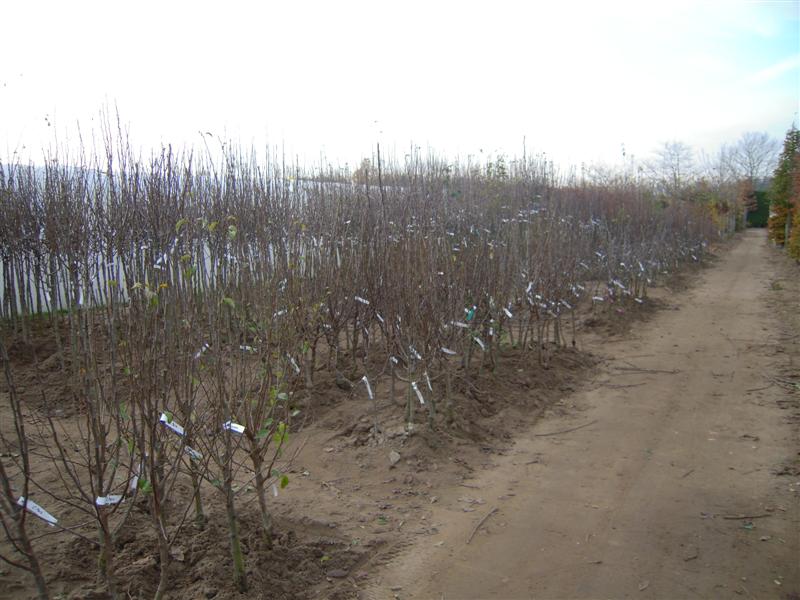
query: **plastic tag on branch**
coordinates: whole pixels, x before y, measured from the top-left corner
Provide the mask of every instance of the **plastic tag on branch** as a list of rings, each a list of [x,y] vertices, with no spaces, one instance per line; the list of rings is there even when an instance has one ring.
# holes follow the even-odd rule
[[[271,487],[273,495],[273,496],[277,498],[278,496],[278,489],[276,485],[276,484],[273,483]]]
[[[297,363],[293,357],[289,355],[288,357],[291,365],[296,374],[300,374],[300,368]]]
[[[421,392],[418,387],[416,382],[411,382],[411,385],[419,400],[421,405],[424,405],[425,403],[424,399]]]
[[[381,313],[376,312],[375,314],[376,318],[380,321],[381,324],[384,324],[385,322],[383,318],[380,314]]]
[[[478,337],[474,337],[476,338],[473,338],[476,344],[480,347],[482,351],[485,351],[485,345],[483,341]]]
[[[390,358],[391,362],[395,365],[398,365],[399,363],[398,358],[394,356],[390,356]]]
[[[185,432],[184,428],[173,420],[172,418],[165,413],[162,413],[160,417],[160,421],[168,428],[177,434],[183,436]]]
[[[426,372],[425,370],[424,375],[428,389],[432,392],[433,391],[431,381],[427,371]]]
[[[633,299],[633,300],[639,304],[643,304],[643,299],[637,297]]]
[[[228,421],[223,424],[223,430],[229,430],[235,433],[239,434],[243,434],[246,428],[242,425],[231,421]]]
[[[418,352],[413,346],[409,346],[409,351],[412,356],[417,360],[421,361],[422,357]]]
[[[200,358],[209,348],[209,344],[205,343],[198,352],[195,353],[194,358],[195,360]]]
[[[359,296],[354,296],[354,299],[358,302],[365,305],[369,305],[371,303],[367,300]]]
[[[441,351],[445,354],[448,355],[453,356],[457,355],[457,352],[445,347],[441,347]]]
[[[118,504],[122,501],[123,495],[111,494],[110,495],[97,497],[95,501],[95,506],[110,506]]]
[[[600,296],[593,296],[592,299],[593,301],[598,302],[604,302],[604,298]]]
[[[561,304],[567,308],[569,310],[571,310],[573,308],[569,303],[564,300],[560,300]]]
[[[257,350],[253,347],[248,345],[240,345],[240,350],[244,352],[251,353],[255,353],[256,351]]]
[[[17,501],[17,505],[26,509],[27,511],[45,521],[49,526],[53,527],[58,523],[57,519],[43,508],[31,500],[30,499],[26,500],[25,496],[21,496]]]
[[[361,380],[364,384],[366,388],[370,400],[374,400],[374,397],[372,389],[369,381],[366,375],[364,376],[363,376]]]
[[[202,454],[196,450],[186,445],[185,450],[186,454],[187,454],[193,459],[198,461],[202,460]]]
[[[451,323],[450,324],[456,327],[464,329],[468,329],[469,325],[463,322],[457,321],[451,321]]]
[[[509,319],[513,318],[513,315],[508,308],[503,308],[503,310],[505,314]]]
[[[132,468],[133,475],[130,480],[130,484],[129,487],[130,491],[136,491],[138,487],[139,476],[144,466],[143,462],[138,465],[140,466],[133,465]]]

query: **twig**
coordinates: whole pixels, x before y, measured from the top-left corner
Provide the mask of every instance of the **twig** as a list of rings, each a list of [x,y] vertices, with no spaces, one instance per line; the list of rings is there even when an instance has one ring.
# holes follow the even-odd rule
[[[498,510],[497,507],[494,507],[480,520],[472,531],[465,544],[470,544],[473,538],[482,525]]]
[[[655,369],[651,369],[636,367],[615,367],[616,370],[632,372],[652,373],[659,374],[677,374],[681,372],[677,369],[669,370]]]
[[[557,435],[572,432],[589,426],[594,424],[598,422],[596,419],[592,421],[587,423],[579,426],[563,430],[556,431],[552,432],[538,434],[534,434],[534,437],[543,437]]]
[[[721,515],[723,519],[730,520],[748,520],[769,517],[773,514],[765,513],[766,514],[750,515]]]
[[[769,388],[773,386],[775,384],[771,381],[768,385],[761,387],[749,389],[745,390],[746,393],[764,390]]]
[[[692,474],[695,470],[694,468],[693,468],[682,475],[681,478],[685,478]]]
[[[648,384],[645,382],[640,382],[642,383],[630,384],[602,384],[606,387],[616,389],[631,388],[640,386]]]

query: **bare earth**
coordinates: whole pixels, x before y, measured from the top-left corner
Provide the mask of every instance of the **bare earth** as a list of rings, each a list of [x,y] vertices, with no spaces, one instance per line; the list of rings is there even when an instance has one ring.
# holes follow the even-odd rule
[[[798,468],[798,390],[791,384],[800,380],[800,279],[797,268],[767,244],[763,231],[751,230],[734,242],[688,291],[663,297],[671,307],[635,329],[625,340],[585,340],[585,345],[606,358],[593,381],[560,402],[530,430],[520,435],[506,455],[493,457],[493,465],[438,498],[428,519],[437,534],[422,538],[378,572],[362,595],[374,598],[800,598],[800,472]]]

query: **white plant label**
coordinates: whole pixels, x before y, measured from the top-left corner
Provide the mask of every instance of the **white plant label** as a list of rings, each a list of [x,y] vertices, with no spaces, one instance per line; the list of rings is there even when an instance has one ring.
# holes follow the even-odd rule
[[[365,385],[370,400],[374,400],[374,397],[372,389],[369,381],[366,375],[362,377],[362,381]]]
[[[451,324],[456,327],[467,329],[469,328],[469,325],[465,323],[458,321],[451,321]]]
[[[289,359],[292,366],[297,375],[298,374],[300,373],[300,369],[297,363],[293,357],[289,356]]]
[[[480,347],[482,351],[485,351],[485,347],[484,343],[480,338],[476,337],[475,336],[474,340],[476,344]]]
[[[369,305],[370,303],[369,301],[359,296],[354,296],[354,299],[358,302],[365,305]]]
[[[242,425],[231,421],[228,421],[223,424],[223,430],[229,430],[235,433],[239,434],[243,434],[246,428]]]
[[[273,483],[271,487],[272,489],[273,495],[274,497],[278,497],[278,490],[277,486]]]
[[[29,499],[27,501],[23,495],[17,500],[17,505],[24,508],[31,513],[48,523],[51,527],[58,523],[57,519],[43,508],[31,500]]]
[[[254,347],[247,345],[240,345],[240,350],[244,352],[253,353],[256,351]]]
[[[509,319],[513,318],[513,314],[510,312],[508,308],[503,308],[504,312]]]
[[[185,447],[185,452],[193,459],[198,461],[202,460],[202,454],[196,450],[188,446]]]
[[[448,348],[444,347],[442,347],[441,350],[444,354],[452,356],[454,356],[458,354],[454,351]]]
[[[97,497],[94,503],[98,506],[106,506],[119,504],[122,501],[123,497],[122,495],[112,494],[110,495]]]
[[[424,405],[425,403],[424,399],[418,387],[416,382],[411,382],[412,388],[415,392],[419,400],[421,405]]]
[[[598,302],[604,302],[604,298],[599,296],[593,296],[592,300]]]
[[[185,432],[184,428],[179,424],[170,418],[164,413],[162,413],[160,419],[163,424],[177,434],[183,436]]]
[[[209,348],[209,346],[206,342],[201,348],[194,356],[195,359],[199,359]]]
[[[384,324],[385,322],[383,318],[380,314],[376,312],[375,315],[377,319],[382,323],[380,324]]]

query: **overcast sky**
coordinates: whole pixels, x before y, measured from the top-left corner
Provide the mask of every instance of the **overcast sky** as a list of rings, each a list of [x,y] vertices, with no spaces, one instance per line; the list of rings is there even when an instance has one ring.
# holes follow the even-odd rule
[[[352,163],[369,154],[376,141],[401,156],[411,143],[450,154],[521,153],[524,136],[529,153],[545,151],[562,163],[620,160],[622,143],[629,155],[646,156],[661,142],[676,139],[709,151],[747,131],[766,131],[780,139],[797,115],[800,92],[800,2],[550,1],[545,2],[341,1],[104,1],[19,1],[3,3],[0,47],[0,157],[16,151],[38,157],[57,129],[62,140],[78,121],[86,131],[94,126],[101,107],[116,104],[137,145],[145,149],[165,143],[188,145],[200,143],[199,130],[250,144],[285,144],[292,154]]]

